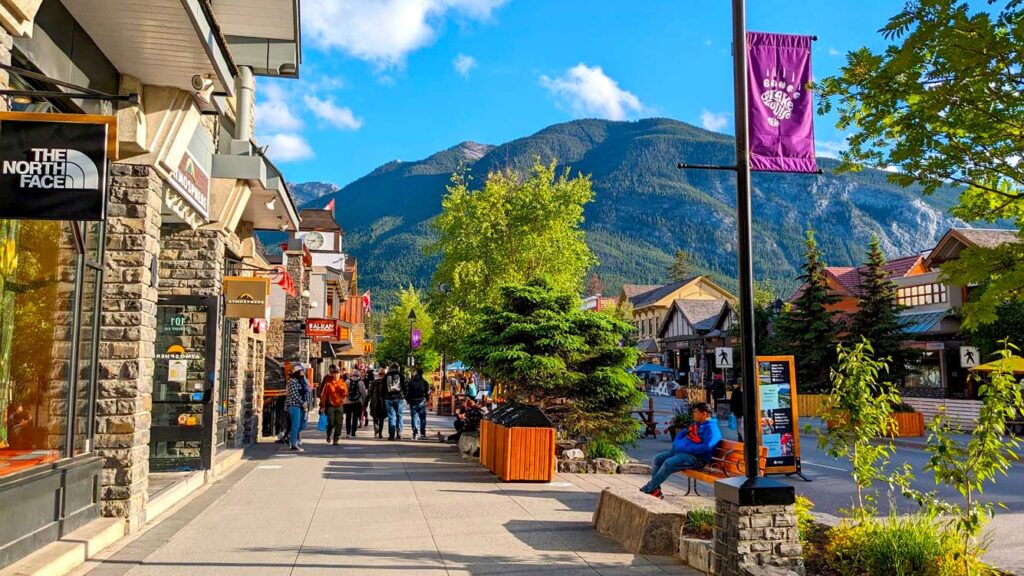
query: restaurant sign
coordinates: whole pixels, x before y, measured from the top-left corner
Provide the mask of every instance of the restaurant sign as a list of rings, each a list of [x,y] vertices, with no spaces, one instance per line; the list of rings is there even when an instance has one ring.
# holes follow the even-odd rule
[[[171,186],[204,218],[208,218],[209,212],[210,182],[210,176],[189,151],[185,151],[177,169],[169,174]]]
[[[337,319],[310,318],[307,319],[305,332],[306,336],[318,341],[331,341],[336,337],[337,325]]]
[[[265,318],[267,314],[267,300],[269,292],[269,279],[253,277],[224,277],[224,292],[226,301],[225,310],[225,317],[232,318]]]
[[[108,183],[108,162],[117,159],[117,117],[73,114],[54,114],[7,112],[0,114],[0,218],[87,221],[104,221]]]

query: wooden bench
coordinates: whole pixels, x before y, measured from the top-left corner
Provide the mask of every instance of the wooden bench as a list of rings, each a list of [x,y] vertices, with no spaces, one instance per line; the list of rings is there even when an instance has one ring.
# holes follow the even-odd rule
[[[721,440],[713,452],[710,462],[703,469],[695,469],[683,470],[678,473],[687,477],[688,487],[686,495],[694,494],[700,496],[697,487],[697,482],[702,481],[712,484],[721,479],[746,474],[746,465],[744,453],[744,443],[726,440]],[[759,446],[759,475],[763,475],[767,457],[767,447]]]

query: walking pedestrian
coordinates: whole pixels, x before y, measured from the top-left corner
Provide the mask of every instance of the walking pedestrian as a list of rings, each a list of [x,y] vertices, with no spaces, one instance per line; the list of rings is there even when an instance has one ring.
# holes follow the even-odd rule
[[[387,418],[387,411],[385,403],[385,377],[387,373],[387,369],[379,368],[376,379],[373,379],[368,390],[367,409],[373,419],[374,435],[375,438],[382,438],[383,429],[384,423]]]
[[[385,377],[385,402],[388,419],[389,440],[402,439],[403,399],[406,392],[407,384],[401,369],[397,363],[392,362]]]
[[[679,431],[670,450],[658,454],[654,457],[651,480],[639,489],[643,492],[662,499],[661,485],[674,473],[682,470],[703,468],[708,462],[712,453],[722,438],[717,421],[706,403],[696,403],[692,407],[693,423],[686,429]]]
[[[362,404],[363,400],[367,395],[365,384],[358,372],[353,371],[349,377],[348,384],[348,396],[343,404],[346,430],[346,437],[351,438],[355,438],[362,409]]]
[[[286,404],[290,419],[290,432],[289,437],[290,451],[302,451],[300,435],[306,424],[307,414],[311,393],[310,387],[306,377],[306,367],[301,363],[297,363],[293,366],[291,376],[289,380]]]
[[[733,391],[730,400],[730,409],[732,413],[736,418],[737,424],[737,433],[739,443],[744,441],[743,437],[744,399],[741,385],[737,385]]]
[[[327,416],[326,442],[338,445],[343,423],[343,405],[348,395],[348,388],[345,382],[340,379],[338,370],[335,366],[331,366],[328,375],[324,380],[320,397],[320,413]]]
[[[364,427],[368,425],[369,390],[372,384],[373,378],[373,373],[369,368],[364,365],[359,369],[361,378],[365,385],[367,390],[367,394],[363,398],[361,405],[360,418],[360,427]]]
[[[426,426],[427,404],[430,392],[430,385],[423,377],[423,372],[422,368],[417,368],[413,377],[407,385],[406,398],[409,404],[412,426],[412,437],[415,441],[417,438],[426,439]]]

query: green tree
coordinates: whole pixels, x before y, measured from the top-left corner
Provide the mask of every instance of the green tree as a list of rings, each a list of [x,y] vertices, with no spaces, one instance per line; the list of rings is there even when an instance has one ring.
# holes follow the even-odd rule
[[[883,436],[891,436],[894,429],[893,406],[900,403],[900,398],[889,378],[879,378],[889,368],[884,360],[876,360],[870,343],[862,339],[851,347],[838,346],[838,361],[831,375],[832,389],[824,403],[824,413],[832,416],[825,433],[818,437],[818,445],[834,458],[849,458],[856,490],[856,500],[853,514],[862,520],[877,513],[873,495],[865,492],[877,481],[886,479],[886,466],[895,449],[891,442],[877,443],[876,438]]]
[[[829,390],[829,372],[836,359],[836,344],[839,339],[840,328],[834,317],[835,313],[828,308],[838,302],[838,298],[830,292],[820,251],[817,246],[813,230],[807,230],[806,235],[803,274],[797,278],[803,283],[800,293],[788,309],[775,320],[775,332],[777,352],[794,355],[798,380],[805,392],[819,392]]]
[[[1024,156],[1024,83],[1020,48],[1024,43],[1024,2],[1013,0],[973,10],[965,0],[909,0],[881,31],[890,44],[880,53],[865,47],[851,52],[839,74],[821,81],[819,113],[838,111],[837,127],[848,134],[849,149],[842,154],[842,170],[857,170],[864,166],[892,170],[890,181],[905,186],[916,184],[928,195],[952,184],[960,186],[961,195],[952,212],[966,221],[1013,220],[1019,229],[1024,223],[1024,164],[1017,161]],[[964,286],[983,281],[991,281],[984,297],[964,305],[965,327],[995,321],[997,308],[1003,301],[1020,299],[1024,287],[1024,244],[969,249],[956,261],[943,266],[943,274],[953,283]]]
[[[416,317],[412,324],[413,328],[421,331],[421,346],[413,352],[416,364],[427,372],[435,371],[439,367],[440,355],[435,348],[434,335],[434,322],[426,307],[422,302],[418,291],[411,286],[398,292],[398,304],[391,308],[383,322],[382,331],[383,338],[375,353],[375,358],[380,364],[394,362],[402,366],[406,365],[411,348],[409,312],[414,310]]]
[[[588,278],[587,281],[586,296],[599,296],[603,294],[603,283],[601,277],[597,272],[593,272]]]
[[[679,249],[675,252],[673,262],[668,271],[668,279],[669,283],[681,282],[691,277],[693,270],[693,264],[690,255],[684,250]]]
[[[913,369],[913,364],[918,361],[919,355],[915,350],[903,347],[902,342],[906,339],[905,324],[899,315],[906,307],[898,304],[896,284],[888,279],[888,273],[885,269],[886,259],[882,252],[879,239],[874,235],[870,242],[866,261],[860,272],[860,292],[857,311],[852,316],[850,326],[850,335],[854,342],[863,338],[870,342],[876,358],[887,359],[890,368],[889,373],[895,382],[901,382]]]
[[[635,347],[620,345],[632,332],[632,326],[607,314],[581,311],[577,294],[558,289],[544,278],[521,285],[510,285],[500,288],[498,304],[485,306],[468,338],[463,359],[493,379],[501,395],[513,402],[538,405],[571,437],[604,440],[617,444],[633,441],[639,432],[639,421],[630,415],[644,398],[638,379],[626,370],[634,366],[641,353]]]
[[[555,289],[581,294],[585,272],[597,263],[585,241],[585,232],[581,229],[584,205],[593,199],[590,177],[583,175],[571,176],[568,169],[557,175],[554,161],[545,165],[537,159],[525,175],[509,169],[489,173],[482,189],[471,190],[468,176],[460,172],[454,174],[442,203],[442,212],[432,224],[438,239],[427,248],[428,254],[441,254],[441,260],[434,274],[434,286],[446,286],[446,291],[431,294],[431,310],[439,321],[439,331],[443,348],[455,352],[468,333],[472,317],[487,304],[497,304],[500,300],[499,286],[525,282],[531,278],[546,277]]]

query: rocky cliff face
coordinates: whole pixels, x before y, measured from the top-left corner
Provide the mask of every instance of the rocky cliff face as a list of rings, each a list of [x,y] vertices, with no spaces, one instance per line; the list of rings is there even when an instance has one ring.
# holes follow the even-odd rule
[[[588,241],[601,263],[598,270],[609,293],[623,283],[654,283],[663,281],[676,249],[690,252],[696,272],[712,274],[726,285],[734,284],[736,269],[734,178],[725,172],[677,170],[676,163],[725,164],[733,162],[732,138],[669,119],[649,119],[633,122],[582,120],[552,126],[528,137],[497,146],[465,142],[416,162],[391,161],[342,189],[325,182],[292,185],[315,206],[322,206],[333,197],[338,199],[338,219],[346,229],[348,250],[360,258],[360,284],[383,294],[409,282],[426,287],[435,263],[424,257],[422,250],[430,241],[429,221],[437,214],[452,172],[464,166],[479,186],[489,171],[508,166],[522,170],[537,156],[592,176],[595,198],[585,211]],[[830,265],[852,265],[862,261],[870,235],[877,234],[890,257],[929,250],[950,225],[963,225],[945,214],[957,197],[952,189],[930,197],[888,183],[885,172],[871,171],[836,175],[834,160],[819,159],[824,175],[756,173],[753,178],[755,221],[755,274],[773,280],[782,290],[794,286],[801,260],[803,231],[813,225]]]

